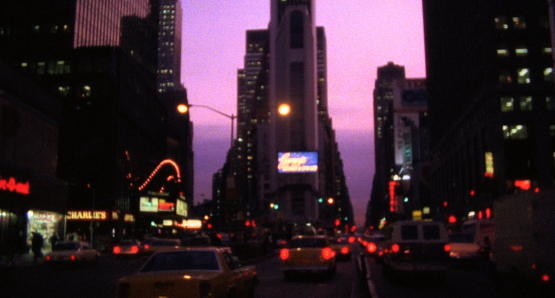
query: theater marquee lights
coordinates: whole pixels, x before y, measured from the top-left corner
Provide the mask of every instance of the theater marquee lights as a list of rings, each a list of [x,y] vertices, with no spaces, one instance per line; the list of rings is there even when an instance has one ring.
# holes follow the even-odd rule
[[[278,173],[314,173],[318,172],[318,152],[278,152]]]

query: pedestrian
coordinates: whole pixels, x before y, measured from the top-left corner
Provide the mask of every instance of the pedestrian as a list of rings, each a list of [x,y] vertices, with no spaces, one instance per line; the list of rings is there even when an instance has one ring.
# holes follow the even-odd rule
[[[50,241],[52,248],[54,248],[54,247],[59,240],[59,238],[57,234],[58,233],[54,233],[51,237],[49,241]]]
[[[34,263],[37,264],[39,256],[40,257],[42,257],[42,251],[41,251],[44,241],[44,240],[41,234],[37,232],[35,232],[33,233],[32,244],[32,251],[34,255]]]

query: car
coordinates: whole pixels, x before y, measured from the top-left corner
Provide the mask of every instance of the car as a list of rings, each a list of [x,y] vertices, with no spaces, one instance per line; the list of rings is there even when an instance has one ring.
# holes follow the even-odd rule
[[[147,255],[151,255],[156,252],[169,249],[173,249],[178,248],[182,246],[182,243],[180,239],[164,238],[160,238],[162,239],[157,239],[153,241],[145,247],[145,254]]]
[[[365,249],[367,253],[368,253],[370,257],[374,257],[376,260],[380,261],[382,257],[384,252],[383,247],[384,236],[380,234],[378,234],[368,235],[365,241],[367,242]]]
[[[480,259],[482,255],[480,245],[474,241],[474,237],[472,234],[464,233],[451,233],[447,236],[449,237],[450,249],[449,255],[451,259],[456,263],[461,265],[465,263],[472,263],[476,264]]]
[[[244,266],[231,252],[230,248],[214,247],[182,247],[177,249],[171,249],[154,253],[146,262],[137,273],[123,278],[118,281],[116,291],[116,297],[128,298],[137,297],[211,297],[217,298],[232,297],[254,297],[255,288],[258,283],[258,276],[256,266]]]
[[[384,228],[384,238],[383,245],[384,253],[382,259],[382,267],[385,275],[392,276],[400,274],[421,273],[433,273],[445,277],[447,272],[451,265],[449,256],[450,246],[447,231],[443,222],[435,221],[422,221],[404,220],[392,223]]]
[[[330,242],[330,247],[333,249],[336,254],[336,260],[349,260],[351,259],[352,251],[352,246],[350,242],[349,243],[349,238],[345,236],[341,236],[339,237],[332,237],[328,238],[329,244]]]
[[[113,247],[113,254],[117,257],[138,257],[143,254],[145,253],[145,249],[143,245],[142,245],[140,241],[133,239],[124,239],[126,240],[121,240],[117,245]]]
[[[327,237],[323,236],[309,236],[299,235],[292,238],[288,248],[284,248],[280,250],[280,257],[282,261],[283,273],[285,278],[288,279],[292,277],[293,273],[298,272],[323,272],[331,278],[336,272],[336,254],[331,247]]]
[[[61,241],[63,242],[58,242],[52,247],[52,251],[46,254],[44,261],[49,267],[53,267],[61,265],[69,265],[82,266],[91,264],[95,264],[100,256],[100,253],[95,249],[90,247],[88,243],[76,241]]]

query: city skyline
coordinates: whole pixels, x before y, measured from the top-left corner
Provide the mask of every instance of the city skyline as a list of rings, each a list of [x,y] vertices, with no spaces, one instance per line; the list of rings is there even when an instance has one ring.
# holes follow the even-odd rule
[[[391,61],[399,65],[405,66],[407,78],[420,78],[425,76],[421,1],[407,0],[401,5],[354,0],[338,3],[326,0],[316,1],[316,25],[325,27],[327,39],[328,89],[329,113],[332,119],[345,169],[345,174],[357,225],[362,225],[371,190],[374,173],[374,150],[372,96],[377,69]],[[243,68],[244,62],[246,31],[253,29],[267,29],[270,18],[270,1],[249,0],[238,6],[230,4],[217,4],[200,1],[183,1],[182,68],[182,83],[187,90],[189,103],[207,105],[230,115],[237,115],[237,69]],[[229,148],[230,120],[205,109],[193,108],[190,115],[194,126],[195,178],[195,202],[211,198],[212,175],[224,165],[226,152]]]

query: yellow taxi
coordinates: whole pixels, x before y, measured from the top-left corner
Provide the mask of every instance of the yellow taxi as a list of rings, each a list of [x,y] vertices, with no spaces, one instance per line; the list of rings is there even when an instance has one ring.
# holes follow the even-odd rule
[[[352,245],[347,236],[339,236],[335,237],[329,237],[330,247],[335,251],[336,255],[336,259],[339,260],[349,260],[351,259],[352,251]]]
[[[143,297],[239,297],[254,297],[255,287],[258,283],[257,269],[253,266],[243,266],[239,260],[231,254],[231,248],[203,247],[195,247],[155,252],[136,274],[120,279],[117,284],[116,297],[120,298]]]
[[[336,273],[336,253],[331,247],[327,237],[319,235],[317,236],[304,236],[300,235],[292,238],[287,248],[281,249],[280,256],[282,263],[284,276],[286,279],[291,278],[294,272],[324,272],[330,277]]]

